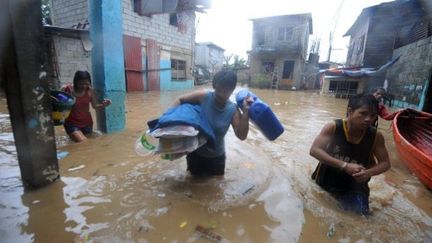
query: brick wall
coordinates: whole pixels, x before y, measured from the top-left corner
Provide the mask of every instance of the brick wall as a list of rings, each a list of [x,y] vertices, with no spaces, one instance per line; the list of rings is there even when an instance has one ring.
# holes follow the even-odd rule
[[[76,38],[72,38],[57,36],[53,36],[54,45],[56,50],[59,75],[60,85],[67,83],[72,83],[74,74],[78,70],[86,70],[92,73],[91,63],[90,52],[85,51],[82,43],[80,39]]]
[[[189,20],[187,32],[183,33],[177,31],[177,27],[169,24],[169,14],[163,14],[153,15],[152,17],[140,16],[135,12],[133,10],[133,0],[123,0],[123,26],[124,34],[137,37],[144,39],[150,38],[156,40],[159,44],[178,47],[184,49],[191,50],[194,48],[195,34],[195,14],[192,15],[190,20]]]
[[[88,0],[52,0],[52,7],[53,25],[60,27],[71,28],[79,22],[83,24],[88,20]]]
[[[127,35],[138,37],[145,39],[150,38],[155,40],[160,44],[172,46],[190,50],[194,47],[195,33],[195,14],[192,12],[188,21],[186,33],[182,33],[177,30],[177,27],[169,24],[169,14],[161,14],[153,15],[152,17],[140,16],[133,11],[133,0],[122,0],[123,14],[123,33]],[[54,25],[56,26],[70,28],[78,23],[78,22],[83,23],[88,19],[88,0],[52,0],[52,5]]]
[[[133,0],[122,0],[123,30],[122,34],[141,38],[141,43],[143,51],[143,55],[145,55],[146,38],[154,39],[162,50],[169,50],[169,54],[165,55],[167,62],[172,58],[177,58],[186,61],[187,65],[187,70],[191,70],[193,64],[193,60],[195,40],[195,13],[192,13],[187,23],[187,30],[185,33],[179,32],[176,26],[170,25],[169,20],[169,14],[158,14],[151,17],[141,16],[133,11]],[[91,63],[90,52],[85,52],[80,39],[57,37],[55,43],[58,57],[59,69],[59,77],[61,84],[72,82],[73,77],[75,70],[87,70],[91,73]],[[84,23],[88,18],[88,0],[52,0],[53,20],[55,26],[70,28],[79,22]],[[191,72],[187,71],[187,80],[192,80]]]

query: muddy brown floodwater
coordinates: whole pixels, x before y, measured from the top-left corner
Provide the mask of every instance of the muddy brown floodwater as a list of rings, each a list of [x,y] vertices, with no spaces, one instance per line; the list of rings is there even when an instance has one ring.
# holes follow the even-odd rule
[[[125,131],[113,134],[98,136],[80,144],[71,144],[61,127],[56,127],[56,139],[59,150],[69,152],[68,156],[59,160],[61,179],[46,187],[32,191],[25,190],[21,182],[15,147],[4,95],[1,96],[0,111],[0,242],[209,242],[207,238],[194,230],[198,225],[221,237],[226,242],[432,242],[432,192],[427,190],[403,165],[395,149],[391,132],[390,122],[380,120],[379,129],[384,133],[393,168],[384,174],[373,178],[370,183],[371,191],[370,203],[372,215],[366,218],[342,211],[331,197],[312,182],[310,176],[317,163],[308,153],[312,141],[326,122],[345,115],[347,100],[321,96],[314,92],[257,90],[251,90],[269,104],[284,126],[285,131],[275,142],[270,142],[252,125],[247,139],[243,142],[237,139],[231,129],[226,136],[227,158],[225,178],[192,178],[186,171],[186,163],[184,158],[174,161],[163,160],[156,156],[139,157],[134,151],[135,140],[147,129],[146,121],[157,117],[171,105],[175,97],[185,92],[162,92],[128,93],[126,103],[127,119]]]

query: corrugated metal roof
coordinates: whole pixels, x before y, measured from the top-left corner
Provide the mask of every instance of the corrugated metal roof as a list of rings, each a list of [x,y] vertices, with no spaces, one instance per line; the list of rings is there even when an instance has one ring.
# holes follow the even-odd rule
[[[57,35],[61,36],[78,38],[82,35],[80,34],[88,34],[89,32],[89,30],[77,29],[60,27],[56,26],[45,25],[44,28],[45,33],[53,35]]]

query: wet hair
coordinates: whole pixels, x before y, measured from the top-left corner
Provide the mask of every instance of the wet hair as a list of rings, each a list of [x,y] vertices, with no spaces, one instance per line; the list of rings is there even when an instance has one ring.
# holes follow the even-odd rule
[[[237,81],[237,76],[235,72],[230,70],[222,70],[218,72],[217,72],[213,78],[213,87],[217,86],[221,86],[235,90],[233,89],[236,87]]]
[[[348,102],[348,108],[351,108],[352,111],[354,111],[367,104],[369,111],[376,112],[377,114],[379,104],[377,100],[373,95],[369,94],[366,94],[368,95],[362,93],[351,97]]]
[[[384,88],[380,87],[374,87],[376,88],[372,89],[372,94],[373,94],[379,91],[380,93],[384,95],[386,92],[386,90]]]
[[[78,85],[78,81],[83,80],[88,80],[90,83],[91,85],[91,76],[89,72],[87,71],[76,71],[73,80],[73,85],[75,92]]]

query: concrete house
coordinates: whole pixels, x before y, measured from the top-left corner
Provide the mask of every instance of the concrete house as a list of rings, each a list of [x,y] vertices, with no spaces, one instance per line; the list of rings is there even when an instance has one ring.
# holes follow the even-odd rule
[[[351,36],[347,59],[347,65],[351,66],[376,68],[384,64],[391,59],[400,56],[400,60],[393,65],[389,70],[381,75],[361,80],[361,82],[365,82],[366,92],[377,86],[388,86],[388,92],[394,95],[396,100],[395,105],[402,107],[412,107],[422,109],[430,102],[430,82],[432,70],[432,47],[430,43],[431,29],[431,2],[422,0],[397,0],[392,2],[384,3],[364,9],[344,36]],[[383,84],[386,79],[388,84]]]
[[[376,68],[388,62],[392,57],[397,31],[401,26],[407,22],[412,22],[416,17],[420,9],[414,1],[400,0],[396,1],[384,3],[363,9],[361,13],[353,24],[343,36],[350,36],[350,40],[346,64],[350,67],[363,67]],[[382,86],[385,79],[385,72],[381,75],[367,80],[367,87],[370,89],[378,86]]]
[[[224,49],[210,42],[205,42],[201,43],[196,43],[195,48],[195,64],[201,66],[205,68],[210,72],[211,76],[212,76],[218,71],[222,69],[224,57]]]
[[[398,11],[400,18],[403,18],[395,33],[395,41],[393,53],[393,57],[400,56],[400,60],[393,65],[387,72],[386,78],[388,85],[388,92],[394,95],[394,105],[401,108],[410,107],[432,113],[432,16],[432,1],[409,0],[404,5],[400,7]]]
[[[306,54],[308,47],[309,35],[313,33],[312,18],[309,12],[304,14],[299,14],[267,17],[263,18],[252,19],[253,23],[252,47],[249,53],[251,85],[261,87],[269,87],[287,89],[294,87],[299,88],[303,85],[303,75],[306,58]]]
[[[198,0],[181,0],[175,1],[169,0],[159,1],[137,0],[122,0],[123,39],[126,86],[127,91],[168,90],[174,90],[189,89],[193,87],[194,83],[191,70],[194,62],[195,30],[195,11],[200,11],[209,6],[210,1]],[[53,47],[60,57],[53,66],[58,68],[58,79],[63,83],[72,82],[73,74],[77,69],[86,69],[91,72],[91,62],[89,58],[91,50],[91,44],[86,36],[85,31],[81,34],[73,31],[65,31],[76,34],[59,37],[53,37]],[[92,27],[88,21],[89,17],[88,0],[51,0],[53,26],[69,29],[78,29],[87,30]],[[170,12],[165,14],[151,14],[153,13]],[[168,10],[161,8],[172,8]]]

